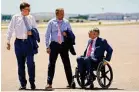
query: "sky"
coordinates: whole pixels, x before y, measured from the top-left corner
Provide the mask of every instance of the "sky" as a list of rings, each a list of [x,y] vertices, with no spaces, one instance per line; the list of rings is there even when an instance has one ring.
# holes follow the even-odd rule
[[[87,14],[100,13],[109,12],[126,13],[134,13],[138,12],[139,14],[139,0],[24,0],[31,4],[31,11],[32,13],[47,12],[54,12],[56,8],[64,8],[64,9],[66,13],[77,14]],[[20,4],[22,0],[1,0],[1,13],[4,14],[14,14],[20,12],[19,7]]]

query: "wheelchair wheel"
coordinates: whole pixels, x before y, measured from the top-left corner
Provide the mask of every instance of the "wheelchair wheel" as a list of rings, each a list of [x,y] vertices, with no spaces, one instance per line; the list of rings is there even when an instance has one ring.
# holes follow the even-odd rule
[[[100,62],[98,66],[96,74],[97,74],[97,78],[99,85],[103,88],[109,88],[110,84],[111,85],[113,78],[113,72],[111,67],[108,63],[105,65],[104,66],[104,62]]]
[[[75,73],[77,80],[78,83],[80,87],[82,86],[81,83],[81,76],[78,69],[77,67],[75,71],[77,71]],[[87,76],[85,76],[85,85],[83,86],[88,86],[89,85],[88,80],[89,77]]]

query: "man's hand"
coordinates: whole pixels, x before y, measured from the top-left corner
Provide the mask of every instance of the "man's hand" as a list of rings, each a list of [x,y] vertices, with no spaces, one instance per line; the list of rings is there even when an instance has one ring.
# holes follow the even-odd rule
[[[49,55],[51,50],[50,49],[50,48],[47,48],[46,51]]]
[[[63,32],[63,36],[67,36],[67,33],[65,32]]]
[[[32,35],[32,32],[31,31],[27,31],[27,35]]]
[[[7,43],[7,50],[10,50],[10,45],[11,44]]]
[[[106,61],[102,64],[107,65],[109,63]]]
[[[102,64],[107,65],[108,64],[107,60],[103,59],[104,63]]]

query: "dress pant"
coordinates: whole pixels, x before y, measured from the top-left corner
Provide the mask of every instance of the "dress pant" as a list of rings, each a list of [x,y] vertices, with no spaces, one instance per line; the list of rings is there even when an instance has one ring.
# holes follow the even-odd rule
[[[66,47],[68,47],[64,42],[61,44],[58,43],[53,41],[52,43],[51,41],[50,48],[51,50],[49,58],[48,72],[48,76],[47,83],[51,85],[52,85],[52,83],[55,71],[55,65],[58,55],[59,54],[60,54],[64,67],[66,75],[67,80],[69,85],[71,85],[72,79],[72,73],[70,61],[68,52],[68,48]]]
[[[90,58],[92,57],[81,57],[83,56],[77,58],[78,67],[81,77],[82,84],[84,85],[85,76],[88,75],[89,75],[89,81],[92,82],[93,80],[94,75],[95,76],[93,72],[93,69],[97,67],[98,63],[92,59]]]
[[[33,84],[35,81],[35,67],[34,56],[33,52],[31,48],[31,44],[27,41],[29,40],[26,40],[16,39],[14,44],[15,46],[15,52],[17,60],[18,68],[18,74],[20,83],[22,87],[26,86],[27,83],[25,71],[25,63],[27,63],[28,70],[29,80],[30,84]]]

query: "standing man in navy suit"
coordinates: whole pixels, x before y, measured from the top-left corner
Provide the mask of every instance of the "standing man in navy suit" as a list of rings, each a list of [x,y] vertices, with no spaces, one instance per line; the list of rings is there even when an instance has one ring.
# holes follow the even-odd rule
[[[35,83],[35,70],[34,53],[34,49],[33,49],[31,44],[28,40],[28,37],[32,37],[34,33],[28,29],[27,30],[27,26],[25,24],[25,19],[28,24],[28,26],[31,30],[33,28],[37,28],[37,25],[35,19],[32,15],[28,14],[30,13],[30,4],[29,4],[25,2],[24,2],[20,4],[20,11],[22,12],[13,16],[11,21],[8,27],[7,38],[7,48],[9,51],[11,47],[10,42],[13,32],[15,32],[15,36],[16,38],[14,44],[15,48],[15,52],[17,60],[18,68],[18,73],[19,79],[21,86],[19,89],[20,90],[25,90],[26,88],[27,83],[25,69],[25,63],[27,63],[29,79],[30,85],[32,90],[34,90],[36,88]]]
[[[103,60],[105,51],[107,52],[105,59],[106,61],[110,61],[111,59],[112,54],[113,50],[109,44],[108,44],[106,39],[103,39],[99,37],[100,32],[98,28],[94,28],[94,29],[89,31],[89,38],[90,38],[88,42],[88,44],[83,56],[77,58],[78,68],[81,75],[82,88],[84,88],[84,84],[85,74],[86,71],[91,74],[90,83],[94,80],[95,80],[95,79],[94,75],[95,76],[92,71],[93,71],[92,69],[97,66],[99,62]],[[92,84],[90,85],[94,87],[94,84]],[[93,76],[93,80],[92,78]]]

